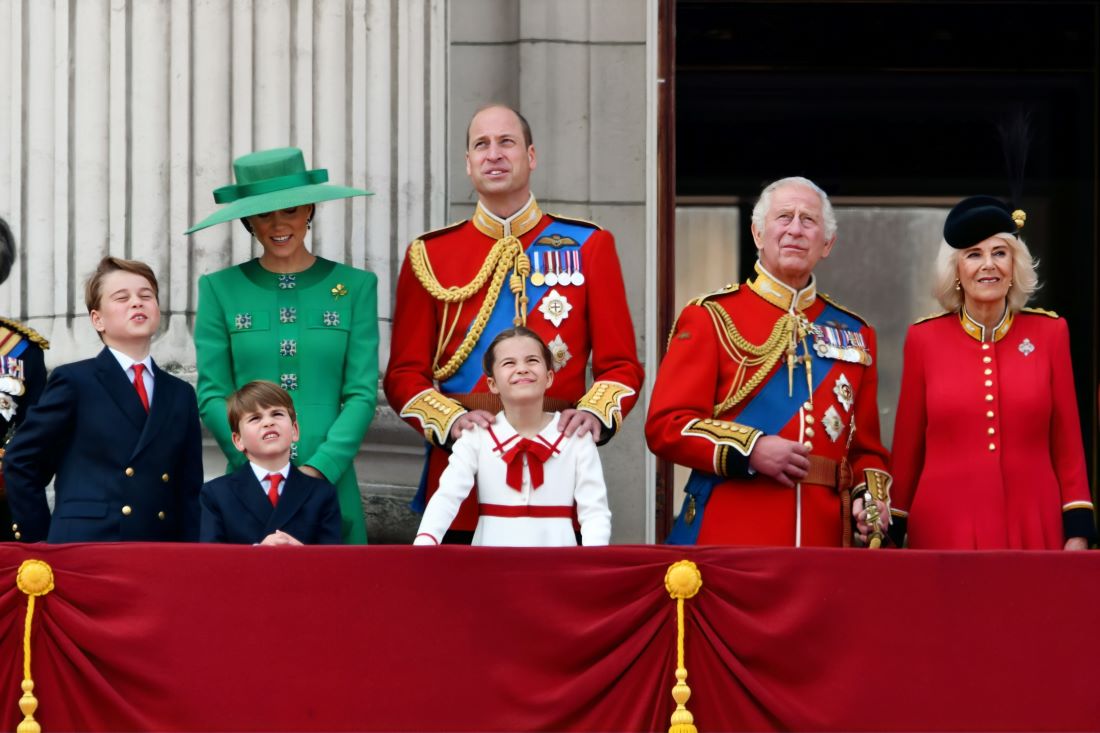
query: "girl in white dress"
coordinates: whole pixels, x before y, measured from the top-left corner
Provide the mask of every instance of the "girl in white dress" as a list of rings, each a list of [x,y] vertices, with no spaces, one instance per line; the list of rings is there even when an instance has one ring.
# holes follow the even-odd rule
[[[568,437],[557,430],[558,414],[543,411],[543,396],[554,380],[551,352],[537,334],[523,326],[502,331],[491,343],[482,360],[489,390],[500,397],[503,409],[488,428],[476,426],[466,432],[455,442],[448,466],[441,477],[439,487],[426,508],[414,544],[439,544],[460,506],[477,482],[481,514],[471,544],[491,546],[576,546],[573,518],[575,508],[584,546],[609,544],[611,527],[606,487],[595,442],[590,434]]]

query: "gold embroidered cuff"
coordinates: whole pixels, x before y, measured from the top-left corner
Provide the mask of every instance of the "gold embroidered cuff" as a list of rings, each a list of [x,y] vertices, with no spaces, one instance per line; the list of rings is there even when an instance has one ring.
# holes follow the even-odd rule
[[[890,491],[892,484],[892,477],[888,472],[878,469],[864,469],[864,481],[851,489],[851,495],[853,499],[862,495],[864,491],[869,491],[875,500],[884,502],[891,516],[896,516],[895,511],[891,508]]]
[[[616,430],[622,419],[622,404],[623,400],[634,395],[636,391],[623,384],[611,381],[595,381],[589,391],[578,402],[577,409],[586,411],[595,415],[608,430]]]
[[[708,418],[691,420],[680,433],[688,437],[700,437],[709,441],[716,446],[714,453],[714,473],[720,476],[726,476],[726,467],[728,463],[728,453],[731,448],[743,456],[748,457],[756,442],[763,434],[760,430],[747,426],[719,419]]]
[[[418,420],[426,439],[439,446],[446,445],[451,428],[455,420],[467,411],[458,403],[433,389],[427,389],[414,396],[402,409],[399,416]]]

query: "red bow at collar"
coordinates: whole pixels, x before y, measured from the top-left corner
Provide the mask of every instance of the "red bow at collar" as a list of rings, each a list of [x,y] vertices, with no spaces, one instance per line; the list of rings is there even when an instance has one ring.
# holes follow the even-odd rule
[[[507,485],[517,491],[522,491],[523,455],[527,455],[527,464],[531,475],[532,489],[537,489],[542,485],[544,478],[543,463],[553,455],[554,450],[550,445],[523,437],[511,448],[500,456],[508,465],[506,480]]]

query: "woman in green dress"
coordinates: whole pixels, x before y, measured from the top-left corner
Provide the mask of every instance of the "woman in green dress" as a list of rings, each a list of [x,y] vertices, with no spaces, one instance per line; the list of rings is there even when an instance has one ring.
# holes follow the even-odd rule
[[[339,495],[345,544],[366,544],[364,513],[353,461],[375,412],[378,382],[377,277],[372,273],[316,256],[304,244],[318,202],[370,194],[364,190],[328,185],[326,169],[306,170],[302,152],[294,147],[250,153],[234,161],[236,183],[214,190],[215,202],[225,205],[189,230],[188,234],[212,225],[239,219],[264,249],[257,259],[200,277],[195,333],[198,373],[197,393],[202,420],[217,440],[233,471],[247,460],[234,448],[226,415],[226,396],[248,382],[261,378],[279,383],[293,396],[301,437],[292,447],[292,460],[303,472],[333,482]]]

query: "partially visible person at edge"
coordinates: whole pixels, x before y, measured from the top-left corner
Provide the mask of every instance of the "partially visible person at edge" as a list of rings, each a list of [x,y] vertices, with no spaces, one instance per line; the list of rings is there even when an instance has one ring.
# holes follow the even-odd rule
[[[480,364],[492,337],[506,328],[525,324],[550,346],[555,377],[545,396],[544,410],[560,413],[558,429],[567,436],[592,434],[601,445],[610,439],[637,400],[643,379],[619,261],[611,233],[585,221],[543,213],[531,192],[529,178],[538,163],[529,125],[516,110],[493,104],[476,112],[467,130],[466,170],[479,199],[471,219],[424,234],[410,245],[397,284],[391,356],[383,387],[391,404],[429,443],[427,461],[414,507],[420,510],[435,492],[451,446],[464,430],[489,426],[501,408],[499,397],[490,393]],[[469,543],[478,518],[476,494],[470,494],[443,541]],[[594,383],[586,386],[586,371],[591,354]]]
[[[19,322],[8,318],[0,317],[0,466],[4,451],[19,424],[23,421],[28,409],[37,402],[45,386],[47,377],[43,351],[49,348],[49,342],[34,330]],[[0,217],[0,284],[6,281],[15,262],[16,252],[14,237],[6,222]],[[2,475],[0,475],[0,542],[21,539],[18,526],[13,526]]]
[[[259,257],[200,278],[195,337],[198,372],[198,396],[201,416],[229,461],[227,473],[243,467],[247,459],[234,446],[226,414],[227,396],[251,381],[268,379],[290,392],[298,415],[300,439],[292,445],[291,458],[303,473],[336,485],[341,509],[343,542],[363,545],[367,540],[362,501],[353,461],[375,412],[378,383],[377,279],[374,274],[314,255],[305,244],[319,202],[365,195],[367,191],[327,184],[327,169],[306,170],[302,152],[296,148],[282,148],[246,154],[233,162],[237,182],[215,190],[215,202],[226,205],[188,230],[189,234],[216,224],[238,220],[263,248]]]
[[[160,325],[159,286],[154,272],[145,262],[104,256],[84,287],[90,325],[96,330],[104,346],[96,357],[58,366],[50,375],[39,401],[32,407],[8,447],[3,468],[13,522],[22,542],[196,542],[199,532],[199,494],[203,476],[201,434],[195,393],[190,384],[162,370],[151,357],[150,347]],[[53,481],[54,499],[52,513],[45,489]]]
[[[611,517],[601,463],[593,434],[587,433],[566,437],[559,429],[560,415],[544,410],[544,394],[555,378],[550,350],[534,332],[522,326],[499,332],[483,356],[483,367],[491,393],[500,397],[502,409],[488,428],[476,426],[459,436],[437,490],[426,508],[414,545],[437,545],[476,482],[479,487],[479,521],[471,544],[486,546],[575,546],[574,513],[584,546],[608,545],[611,532]]]
[[[992,196],[974,196],[957,203],[947,217],[938,255],[934,294],[945,312],[922,319],[910,327],[905,343],[903,372],[893,443],[895,535],[908,534],[908,547],[925,549],[1085,549],[1096,536],[1073,380],[1067,322],[1050,311],[1024,307],[1038,287],[1036,264],[1018,232],[1026,217]]]
[[[751,227],[759,258],[754,279],[696,298],[680,313],[658,372],[646,426],[648,446],[658,456],[692,469],[684,505],[667,540],[671,543],[789,546],[836,546],[882,542],[888,518],[890,478],[879,430],[875,332],[863,319],[818,292],[813,268],[831,252],[836,240],[836,218],[827,194],[807,178],[794,177],[778,180],[765,187],[753,211]]]

